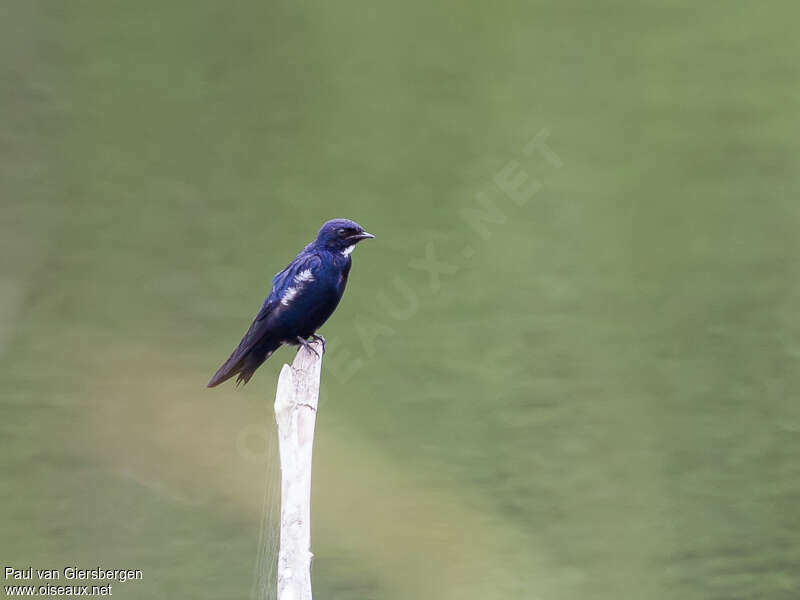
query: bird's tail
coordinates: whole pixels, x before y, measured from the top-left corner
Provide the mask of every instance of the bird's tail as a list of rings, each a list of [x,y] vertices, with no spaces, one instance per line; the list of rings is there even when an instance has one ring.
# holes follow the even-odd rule
[[[235,356],[231,356],[217,371],[208,383],[206,387],[211,388],[215,387],[240,372],[242,363],[244,362],[244,359],[240,359],[232,363],[231,360]]]
[[[278,343],[274,348],[267,351],[266,354],[260,354],[258,355],[250,354],[244,359],[243,364],[238,372],[236,387],[246,384],[254,374],[258,367],[270,357],[280,344]]]
[[[238,373],[237,385],[247,383],[253,375],[257,368],[274,353],[275,350],[280,346],[280,342],[272,342],[257,346],[242,354],[239,347],[236,349],[210,380],[206,387],[211,388],[224,382]]]

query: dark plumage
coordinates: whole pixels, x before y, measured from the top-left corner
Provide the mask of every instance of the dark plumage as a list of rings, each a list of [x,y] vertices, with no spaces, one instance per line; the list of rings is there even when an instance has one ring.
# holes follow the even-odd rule
[[[255,319],[237,347],[208,383],[208,387],[213,387],[238,374],[237,383],[247,383],[259,366],[273,354],[282,344],[307,345],[308,338],[315,337],[316,332],[334,312],[344,292],[351,266],[350,254],[358,242],[374,237],[353,221],[345,219],[335,219],[324,224],[313,242],[305,247],[290,264],[273,278],[271,291],[263,303]]]

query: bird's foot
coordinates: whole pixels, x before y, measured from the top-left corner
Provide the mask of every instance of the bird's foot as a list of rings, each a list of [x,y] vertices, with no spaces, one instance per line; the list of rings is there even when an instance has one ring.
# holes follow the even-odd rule
[[[319,358],[321,358],[319,354],[307,340],[297,335],[297,340],[300,345],[307,350],[311,352]]]
[[[326,348],[326,341],[324,337],[320,335],[316,334],[312,334],[311,338],[312,340],[321,342],[323,347],[323,352],[325,352]]]

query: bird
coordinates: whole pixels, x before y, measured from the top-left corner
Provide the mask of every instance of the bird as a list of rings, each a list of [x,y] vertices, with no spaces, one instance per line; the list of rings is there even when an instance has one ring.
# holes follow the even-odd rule
[[[309,244],[282,270],[273,277],[271,290],[261,306],[254,320],[236,348],[208,382],[207,387],[212,388],[237,375],[237,387],[248,382],[259,367],[282,345],[299,345],[317,354],[308,340],[326,341],[315,333],[330,317],[338,305],[345,290],[352,263],[351,253],[359,242],[375,237],[354,221],[347,219],[332,219],[323,224],[314,240]]]

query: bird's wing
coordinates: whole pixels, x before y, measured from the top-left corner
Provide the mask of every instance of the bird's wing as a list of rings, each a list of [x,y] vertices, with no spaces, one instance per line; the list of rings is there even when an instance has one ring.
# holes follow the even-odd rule
[[[321,260],[317,255],[301,253],[284,269],[275,276],[272,281],[273,287],[261,306],[254,320],[236,348],[207,385],[212,387],[226,380],[238,372],[247,353],[258,343],[268,337],[272,326],[272,320],[267,318],[280,309],[282,300],[297,281],[301,281],[309,275],[313,276],[321,264]]]
[[[300,253],[285,269],[275,275],[272,281],[273,286],[270,294],[265,301],[255,320],[262,320],[279,308],[282,300],[288,304],[288,300],[297,292],[298,288],[315,279],[322,264],[321,258],[315,254]]]

